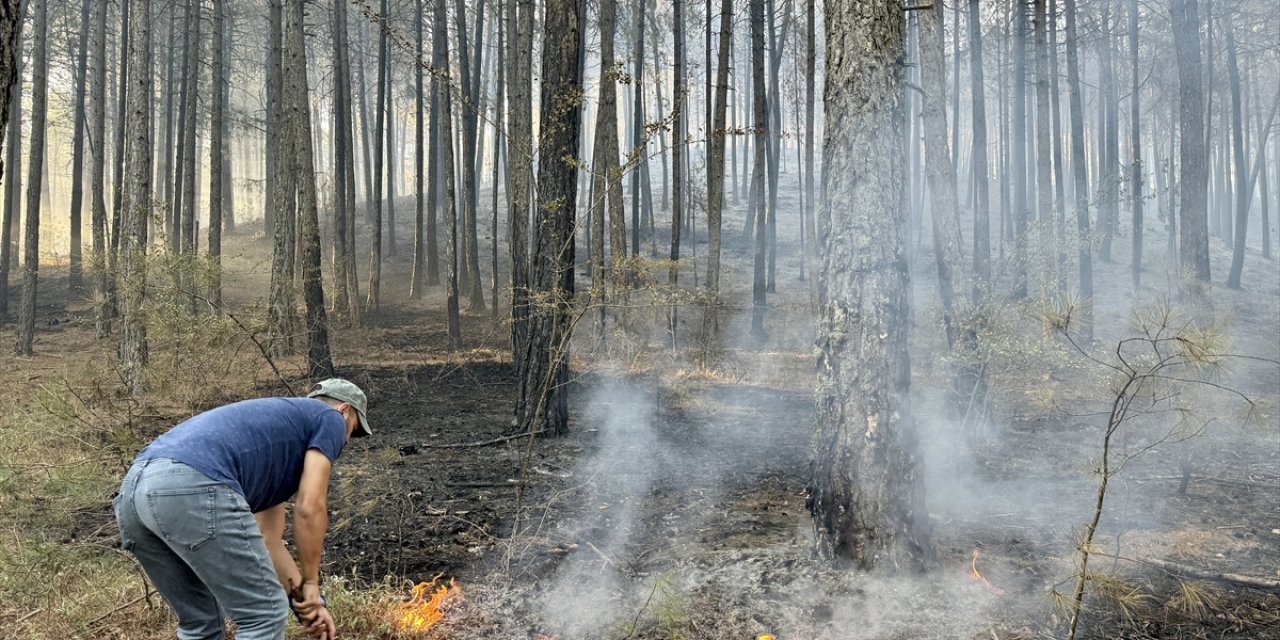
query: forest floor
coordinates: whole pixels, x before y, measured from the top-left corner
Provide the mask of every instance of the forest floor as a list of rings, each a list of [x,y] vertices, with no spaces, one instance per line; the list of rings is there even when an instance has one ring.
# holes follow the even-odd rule
[[[924,576],[892,576],[835,570],[813,557],[813,530],[805,505],[813,416],[814,356],[809,281],[801,282],[792,220],[784,218],[766,342],[749,337],[750,306],[726,307],[717,344],[706,344],[696,304],[682,304],[678,348],[671,348],[664,304],[613,311],[603,340],[584,319],[574,348],[570,432],[562,438],[508,439],[518,384],[510,366],[506,325],[480,310],[464,313],[462,349],[449,349],[440,288],[408,301],[409,233],[401,226],[401,254],[387,260],[381,307],[358,328],[332,332],[339,371],[367,389],[375,437],[353,441],[338,465],[324,567],[342,638],[417,637],[394,628],[411,584],[438,576],[455,579],[460,590],[433,636],[455,638],[730,638],[831,639],[990,638],[1001,640],[1066,637],[1066,622],[1053,594],[1071,592],[1079,535],[1093,514],[1108,377],[1042,331],[1036,305],[1011,306],[1002,322],[1018,335],[992,363],[991,420],[978,429],[945,407],[946,361],[936,310],[931,254],[912,256],[916,294],[913,387],[937,563]],[[107,345],[95,341],[90,303],[66,293],[65,271],[45,269],[35,359],[7,359],[0,381],[11,392],[0,404],[0,629],[16,638],[172,638],[173,621],[118,546],[109,500],[136,449],[188,414],[232,399],[302,390],[302,363],[281,358],[277,377],[239,326],[218,331],[198,320],[155,338],[155,392],[135,401],[122,396]],[[1280,367],[1280,276],[1276,263],[1250,254],[1241,292],[1214,286],[1211,298],[1234,352],[1264,359],[1233,359],[1210,379],[1259,401],[1268,415],[1251,425],[1210,398],[1201,399],[1212,424],[1186,442],[1145,440],[1163,417],[1117,434],[1116,451],[1138,454],[1112,478],[1097,536],[1080,638],[1280,638],[1280,591],[1217,580],[1178,581],[1148,562],[1162,559],[1201,570],[1280,580]],[[1120,240],[1113,263],[1095,262],[1097,341],[1089,353],[1103,358],[1135,330],[1129,316],[1159,302],[1166,278],[1155,265],[1140,296],[1129,286],[1127,240]],[[227,305],[244,320],[259,316],[269,268],[268,242],[238,234],[228,239]],[[724,299],[749,301],[750,246],[728,232]],[[1220,281],[1231,256],[1215,239],[1212,271]],[[1163,264],[1161,229],[1151,228],[1152,265]],[[1185,461],[1193,471],[1185,494],[1177,491]],[[0,344],[12,344],[12,320],[0,325]],[[725,228],[743,223],[739,207]]]

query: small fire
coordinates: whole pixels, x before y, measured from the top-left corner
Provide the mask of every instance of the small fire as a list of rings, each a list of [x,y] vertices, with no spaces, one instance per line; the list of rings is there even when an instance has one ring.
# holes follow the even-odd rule
[[[397,628],[402,631],[421,633],[428,631],[443,618],[448,607],[461,597],[460,589],[455,580],[451,578],[446,585],[439,582],[442,576],[438,575],[428,582],[421,582],[413,587],[411,600],[398,606],[396,610],[398,617],[396,621]]]
[[[972,554],[971,571],[969,575],[972,580],[980,582],[989,589],[999,595],[1003,595],[1004,591],[990,583],[978,570],[977,564],[980,557],[980,549],[974,548]]]

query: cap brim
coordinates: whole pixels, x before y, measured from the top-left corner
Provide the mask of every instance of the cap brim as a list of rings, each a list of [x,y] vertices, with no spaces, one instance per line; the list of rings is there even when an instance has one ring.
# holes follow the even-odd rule
[[[359,427],[352,433],[352,437],[364,437],[372,435],[372,432],[368,425],[368,421],[364,411],[356,410],[359,418]]]

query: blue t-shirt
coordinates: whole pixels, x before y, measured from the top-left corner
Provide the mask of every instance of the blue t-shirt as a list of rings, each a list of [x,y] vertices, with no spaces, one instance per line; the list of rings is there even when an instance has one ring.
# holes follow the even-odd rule
[[[242,495],[256,514],[286,501],[297,492],[301,479],[305,454],[310,449],[317,449],[332,462],[337,460],[346,442],[346,426],[341,414],[321,400],[309,398],[263,398],[243,401],[216,408],[189,418],[155,440],[138,455],[138,459],[167,458],[179,461],[228,486]]]

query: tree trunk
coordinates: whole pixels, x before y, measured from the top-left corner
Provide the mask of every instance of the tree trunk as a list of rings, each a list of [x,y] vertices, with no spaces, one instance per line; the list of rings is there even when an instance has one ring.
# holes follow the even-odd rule
[[[596,171],[594,190],[592,228],[593,287],[597,297],[603,296],[610,281],[618,284],[616,268],[626,257],[625,211],[622,199],[621,176],[618,157],[616,86],[618,74],[615,64],[614,45],[616,22],[616,0],[600,0],[599,18],[601,59],[601,74],[594,151]],[[607,267],[604,253],[606,216],[609,223],[609,259]],[[599,330],[603,336],[605,306],[601,305]]]
[[[1143,184],[1140,113],[1140,87],[1138,55],[1138,0],[1130,0],[1129,13],[1129,52],[1131,72],[1130,103],[1130,150],[1132,155],[1130,180],[1132,215],[1132,235],[1131,268],[1133,289],[1137,290],[1141,283],[1143,243]]]
[[[426,285],[433,286],[440,284],[440,263],[437,221],[437,217],[440,212],[439,202],[441,185],[443,178],[440,146],[441,142],[441,122],[440,81],[436,74],[432,74],[430,97],[431,107],[429,117],[427,136],[427,155],[429,162],[425,167],[426,191],[426,230]],[[435,40],[433,33],[432,50],[432,68],[441,68],[443,54]],[[433,0],[430,6],[433,16],[435,11]]]
[[[1248,168],[1245,160],[1240,75],[1237,62],[1237,50],[1231,18],[1227,17],[1226,24],[1228,75],[1230,84],[1232,128],[1232,151],[1235,170],[1235,190],[1236,196],[1232,259],[1226,284],[1230,289],[1240,289],[1247,234],[1249,208],[1251,197],[1248,179]]]
[[[4,216],[0,223],[0,319],[8,312],[10,271],[16,260],[17,249],[15,239],[20,196],[21,171],[19,166],[21,142],[22,42],[22,29],[26,3],[22,0],[3,0],[0,4],[0,50],[12,53],[0,61],[0,125],[0,134],[7,133],[4,162],[0,166],[0,174],[4,183]],[[9,169],[8,176],[3,176],[4,167]]]
[[[685,112],[686,88],[684,4],[682,0],[673,0],[673,53],[674,59],[672,129],[671,133],[672,163],[672,204],[669,282],[673,294],[678,284],[681,232],[683,226],[685,185],[684,180],[684,156],[686,135]],[[669,307],[668,330],[673,346],[676,339],[677,306],[673,304]]]
[[[107,2],[98,2],[93,5],[92,30],[92,40],[90,48],[89,74],[91,85],[89,93],[91,97],[88,128],[89,132],[91,160],[91,206],[92,246],[91,267],[95,288],[95,322],[97,337],[103,339],[109,336],[111,331],[111,280],[106,262],[106,254],[105,149],[106,70]]]
[[[186,133],[188,101],[191,94],[190,82],[193,63],[191,53],[192,14],[194,9],[192,0],[187,0],[183,31],[182,73],[178,98],[179,102],[177,124],[176,148],[173,155],[172,197],[166,202],[167,208],[165,220],[165,241],[169,252],[175,256],[181,249],[180,223],[186,163]],[[279,22],[273,22],[269,28],[273,39]],[[272,18],[278,18],[277,12],[270,12]],[[271,122],[268,122],[268,130],[274,128]]]
[[[764,0],[750,0],[754,134],[754,160],[751,205],[748,210],[748,224],[754,226],[752,318],[751,335],[761,342],[767,337],[764,327],[764,320],[766,300],[766,259],[767,241],[766,237],[767,207],[765,196],[767,136],[768,128],[768,108],[765,94],[764,37],[765,20]]]
[[[459,263],[458,248],[457,189],[455,175],[456,163],[454,149],[452,91],[450,84],[444,83],[439,94],[441,108],[440,125],[440,136],[443,152],[437,159],[440,164],[445,188],[446,258],[447,317],[446,326],[451,345],[454,349],[461,347],[459,308],[458,271]],[[447,35],[447,0],[436,0],[434,11],[433,38],[434,61],[437,69],[446,70],[450,69]]]
[[[197,159],[199,155],[197,130],[199,101],[200,69],[205,64],[201,52],[201,0],[192,0],[190,7],[192,14],[190,21],[191,39],[186,117],[184,128],[185,138],[184,174],[182,192],[182,208],[180,218],[180,237],[178,246],[184,260],[178,271],[180,286],[188,296],[190,308],[194,310],[195,302],[194,261],[196,254],[195,222],[197,215],[196,210]]]
[[[1181,201],[1179,212],[1181,227],[1179,251],[1182,265],[1199,283],[1207,283],[1210,278],[1207,225],[1207,180],[1204,123],[1204,98],[1201,81],[1200,26],[1196,0],[1171,0],[1171,7],[1175,53],[1179,76],[1179,127],[1181,131],[1179,184]],[[1201,288],[1197,286],[1191,290],[1193,297]]]
[[[904,258],[906,214],[901,196],[905,178],[903,61],[905,57],[903,6],[899,0],[877,3],[832,0],[826,3],[825,19],[828,48],[824,102],[828,118],[823,145],[826,188],[822,214],[829,227],[823,245],[818,336],[819,353],[816,420],[809,503],[817,534],[816,543],[820,555],[867,569],[879,566],[904,571],[922,569],[931,554],[923,488],[916,464],[916,436],[909,403],[910,368],[908,350],[910,292],[908,266]]]
[[[382,0],[381,11],[379,19],[379,42],[376,111],[373,138],[373,194],[366,202],[366,207],[372,205],[370,261],[368,289],[366,308],[370,311],[376,311],[379,305],[382,258],[382,240],[383,228],[382,209],[383,187],[383,147],[387,97],[387,59],[389,52],[386,23],[388,19],[388,0]],[[387,148],[388,155],[392,149]]]
[[[224,83],[224,0],[212,0],[212,33],[211,50],[212,68],[210,80],[210,169],[208,243],[208,254],[212,266],[209,299],[215,310],[220,310],[222,305],[221,268],[221,237],[223,226],[223,189],[224,139]]]
[[[991,275],[989,181],[985,95],[980,7],[980,0],[969,0],[968,14],[971,63],[972,135],[975,182],[974,221],[974,275],[979,284],[989,284]],[[976,306],[981,300],[981,286],[976,286],[973,290],[972,300]]]
[[[710,320],[708,327],[712,332],[718,328],[717,311],[720,276],[722,211],[724,200],[726,125],[726,112],[729,84],[729,59],[733,36],[733,0],[722,0],[715,86],[716,94],[711,136],[710,161],[708,169],[708,230],[709,236],[707,282],[708,297],[712,308],[706,313]],[[812,120],[810,120],[807,142],[809,151],[808,170],[812,171]],[[814,0],[810,0],[811,9]]]
[[[424,285],[426,260],[425,249],[425,193],[423,189],[425,173],[424,138],[424,120],[425,116],[423,64],[414,64],[415,88],[415,121],[414,154],[415,167],[414,180],[415,205],[414,248],[409,298],[412,300],[421,298]],[[425,60],[424,41],[424,0],[415,0],[415,17],[416,55],[419,60]],[[432,160],[433,166],[436,160],[433,156]]]
[[[350,79],[346,62],[347,51],[346,46],[347,23],[346,18],[346,3],[339,0],[333,4],[332,20],[333,66],[333,125],[334,173],[333,264],[335,291],[335,313],[350,320],[353,299],[347,276],[347,266],[354,254],[348,252],[349,243],[347,237],[348,217],[354,216],[354,207],[348,204],[354,200],[352,192],[355,186],[348,181],[348,175],[354,177],[353,166],[354,157],[347,140],[351,127],[351,113],[349,95]]]
[[[517,406],[517,423],[524,432],[546,431],[559,435],[567,432],[568,363],[572,300],[574,293],[574,215],[576,211],[576,171],[581,111],[579,105],[581,74],[579,48],[581,44],[580,19],[581,3],[574,0],[549,0],[546,4],[542,64],[541,126],[536,245],[532,254],[536,256],[531,281],[537,306],[531,310],[529,341],[522,362],[520,397]]]
[[[632,85],[634,96],[632,115],[632,134],[634,146],[628,164],[636,164],[631,180],[632,216],[631,250],[633,255],[638,255],[640,250],[641,204],[641,180],[648,176],[642,176],[642,168],[647,168],[648,158],[648,136],[645,131],[644,86],[643,74],[644,66],[645,8],[648,0],[636,0],[636,19],[634,35],[635,49],[633,53],[633,72]]]
[[[509,156],[511,164],[511,184],[509,224],[510,232],[512,307],[511,345],[513,354],[513,365],[522,372],[526,365],[524,361],[530,338],[530,255],[528,222],[530,217],[533,170],[531,67],[534,19],[534,0],[517,0],[513,12],[514,28],[509,31],[513,34],[513,45],[510,49],[509,67],[511,71],[511,132],[509,144]]]
[[[1013,56],[1015,65],[1013,95],[1010,172],[1012,176],[1013,190],[1011,209],[1011,225],[1015,241],[1015,297],[1022,300],[1027,296],[1028,280],[1028,251],[1027,240],[1028,202],[1026,112],[1026,52],[1027,6],[1022,0],[1014,0],[1016,15]]]
[[[222,50],[221,55],[224,61],[216,80],[221,86],[222,102],[220,108],[224,114],[221,128],[218,132],[224,145],[220,170],[222,175],[221,184],[221,233],[229,234],[234,233],[236,222],[234,199],[232,150],[230,120],[226,115],[230,109],[230,65],[225,62],[228,53],[234,49],[233,38],[235,31],[233,16],[224,14]],[[223,6],[223,13],[226,13],[225,0],[218,0]]]
[[[1053,161],[1050,126],[1051,116],[1048,45],[1048,13],[1046,0],[1034,0],[1034,36],[1036,75],[1036,118],[1035,135],[1037,188],[1037,232],[1038,246],[1036,252],[1043,270],[1042,293],[1046,299],[1057,281],[1056,277],[1047,277],[1056,267],[1056,253],[1053,249],[1053,228],[1054,222],[1052,173]]]
[[[463,226],[462,233],[463,285],[468,289],[468,311],[483,311],[485,307],[479,264],[477,206],[478,192],[475,166],[477,154],[477,120],[478,72],[471,65],[465,18],[465,0],[455,0],[456,12],[455,17],[459,59],[459,67],[462,71],[462,89],[460,105],[462,111],[461,152],[462,202]]]
[[[91,32],[91,0],[82,0],[80,41],[76,64],[76,78],[73,147],[71,198],[69,237],[69,287],[74,290],[83,288],[82,243],[83,174],[86,109],[86,88],[88,77],[87,57],[88,53],[88,43]]]
[[[127,100],[129,99],[128,88],[131,84],[129,76],[129,67],[132,63],[128,54],[130,50],[132,32],[130,26],[131,0],[121,0],[121,19],[120,64],[115,146],[113,204],[111,231],[111,242],[108,251],[109,264],[114,271],[119,271],[118,265],[121,237],[124,227],[124,196],[127,189],[125,182],[125,164],[127,141],[127,125],[129,108]],[[119,279],[123,279],[122,272]]]
[[[308,376],[314,379],[332,377],[335,373],[329,346],[322,282],[320,240],[308,92],[303,0],[289,0],[286,18],[283,65],[285,72],[285,125],[290,129],[294,153],[289,158],[293,165],[292,173],[297,187],[297,204],[301,222],[302,246],[301,262],[304,298],[306,305],[306,328],[309,340],[307,363]]]
[[[128,62],[127,91],[128,106],[125,121],[127,143],[126,162],[128,176],[125,183],[128,194],[122,210],[119,246],[121,326],[119,354],[120,368],[135,394],[144,392],[148,386],[142,374],[148,360],[147,334],[142,315],[147,273],[148,220],[152,209],[152,151],[150,118],[152,93],[151,44],[151,0],[137,0],[136,5],[125,12],[129,35],[126,49]]]
[[[943,312],[943,327],[948,346],[954,349],[957,337],[955,289],[965,290],[961,240],[958,225],[955,172],[947,143],[947,126],[945,114],[945,70],[944,41],[942,29],[943,7],[938,1],[932,8],[917,12],[920,58],[919,68],[924,91],[923,102],[924,140],[936,269]]]
[[[275,127],[273,134],[274,154],[273,209],[274,213],[273,252],[267,318],[270,351],[276,355],[284,355],[292,352],[297,331],[296,303],[294,297],[294,253],[296,245],[296,177],[293,172],[295,147],[300,142],[295,139],[295,131],[287,124],[284,94],[283,13],[283,0],[270,0],[273,19],[270,35],[270,50],[281,52],[280,79],[275,86],[279,89],[271,105],[275,113],[273,120]]]
[[[1112,244],[1118,225],[1120,193],[1119,125],[1118,104],[1118,83],[1115,76],[1117,66],[1114,62],[1115,37],[1112,25],[1110,0],[1104,3],[1102,17],[1104,33],[1102,45],[1102,87],[1101,104],[1105,112],[1103,131],[1101,190],[1102,215],[1099,222],[1102,234],[1099,257],[1106,263],[1112,260]]]
[[[386,195],[385,204],[386,208],[385,225],[379,224],[379,231],[385,230],[386,238],[385,254],[389,257],[397,256],[397,247],[395,209],[396,186],[395,167],[397,157],[395,139],[396,117],[394,91],[395,83],[392,66],[391,46],[388,33],[390,16],[388,5],[384,0],[383,27],[380,31],[384,52],[381,59],[385,69],[385,86],[381,108],[385,113],[385,125],[382,129],[386,137],[384,155],[386,168],[385,181]],[[381,250],[378,259],[380,284],[381,258]],[[374,308],[381,296],[375,296]],[[378,240],[380,249],[382,240]]]
[[[814,162],[815,99],[816,69],[816,42],[815,7],[817,0],[808,0],[806,8],[805,126],[804,193],[804,207],[805,227],[802,232],[806,237],[807,254],[801,257],[807,262],[811,272],[816,270],[816,231],[814,222],[815,202],[815,193],[814,186],[817,180]]]
[[[42,181],[44,177],[48,88],[48,9],[47,0],[32,0],[32,111],[26,210],[24,229],[23,281],[23,294],[19,311],[17,339],[14,352],[22,356],[32,356],[35,325],[35,312],[39,263],[39,235]]]
[[[1090,247],[1090,231],[1089,196],[1084,141],[1083,112],[1079,69],[1076,0],[1064,0],[1065,26],[1069,111],[1071,131],[1071,147],[1077,229],[1079,284],[1079,294],[1082,301],[1079,327],[1086,343],[1092,340],[1093,333],[1091,300],[1093,295],[1092,268],[1092,253]]]

